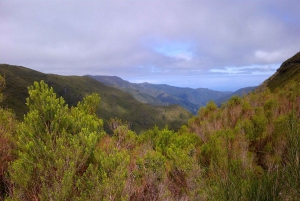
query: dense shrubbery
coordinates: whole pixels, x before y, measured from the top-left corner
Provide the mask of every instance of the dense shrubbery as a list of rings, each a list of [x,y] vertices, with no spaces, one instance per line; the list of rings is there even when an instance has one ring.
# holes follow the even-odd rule
[[[200,109],[198,116],[190,120],[189,125],[190,132],[194,133],[202,139],[201,151],[199,160],[202,168],[206,169],[203,179],[208,183],[205,187],[208,193],[208,199],[219,200],[293,200],[300,196],[299,191],[300,180],[298,180],[299,176],[300,130],[300,123],[299,119],[300,111],[299,104],[300,98],[299,83],[291,83],[284,88],[273,93],[266,89],[252,93],[243,98],[233,97],[225,104],[221,108],[217,108],[212,102],[208,103],[206,107]]]
[[[283,89],[272,93],[267,89],[252,93],[243,98],[233,97],[219,109],[212,101],[198,111],[198,115],[190,120],[187,125],[176,132],[166,128],[161,130],[156,127],[138,135],[131,130],[128,123],[116,118],[107,123],[114,133],[108,136],[103,130],[103,122],[94,114],[101,98],[95,94],[88,96],[75,107],[68,107],[62,98],[57,97],[52,88],[42,81],[29,88],[29,96],[26,103],[29,110],[22,122],[16,122],[12,113],[8,110],[0,108],[0,181],[1,199],[6,200],[296,200],[300,195],[300,138],[299,134],[300,130],[300,92],[298,83],[291,83]],[[0,82],[3,89],[4,81],[1,77]]]

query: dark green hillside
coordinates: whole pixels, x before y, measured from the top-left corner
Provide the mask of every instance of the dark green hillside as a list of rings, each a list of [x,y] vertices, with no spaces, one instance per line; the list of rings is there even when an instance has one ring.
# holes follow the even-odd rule
[[[0,67],[0,75],[5,76],[6,84],[6,88],[4,92],[6,96],[5,100],[2,104],[6,107],[13,109],[20,120],[26,112],[26,108],[25,103],[28,96],[27,87],[32,85],[34,81],[44,80],[49,86],[53,87],[56,93],[64,98],[70,107],[71,106],[76,105],[85,96],[94,92],[99,94],[101,98],[99,108],[97,111],[98,116],[106,122],[111,118],[117,117],[125,121],[130,122],[132,126],[131,128],[137,132],[151,128],[156,125],[159,127],[163,127],[168,124],[171,129],[177,129],[189,119],[192,115],[181,107],[176,105],[168,106],[162,106],[156,107],[148,104],[144,104],[137,101],[130,95],[122,91],[112,87],[107,86],[87,76],[62,76],[50,74],[44,74],[24,67],[1,64]]]
[[[294,56],[282,63],[282,64],[275,74],[267,80],[266,80],[265,84],[273,91],[277,88],[281,88],[293,80],[294,81],[300,81],[300,52],[294,55]]]

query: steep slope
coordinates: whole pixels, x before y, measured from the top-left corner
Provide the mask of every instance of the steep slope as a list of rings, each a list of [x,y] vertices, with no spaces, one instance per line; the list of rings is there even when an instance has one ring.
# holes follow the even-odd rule
[[[177,104],[183,107],[193,113],[196,114],[199,108],[205,105],[208,101],[213,100],[220,98],[229,94],[231,92],[223,92],[211,90],[203,88],[194,89],[190,88],[186,88],[176,87],[168,85],[162,84],[157,84],[143,83],[139,84],[131,83],[120,78],[115,76],[89,76],[109,86],[115,87],[129,93],[137,100],[141,102],[148,103],[154,105],[164,105]]]
[[[85,96],[94,92],[100,94],[101,100],[97,114],[101,118],[106,122],[111,118],[118,117],[124,121],[128,121],[132,125],[131,129],[139,132],[151,128],[156,125],[159,127],[163,127],[168,124],[171,129],[178,129],[183,124],[192,116],[190,113],[179,106],[175,105],[169,106],[157,106],[157,107],[147,104],[140,103],[130,95],[122,91],[112,87],[107,86],[87,76],[62,76],[50,74],[44,74],[24,67],[1,64],[0,67],[0,75],[5,76],[6,82],[6,88],[4,92],[6,96],[3,106],[13,109],[20,120],[26,112],[25,101],[28,96],[27,87],[33,84],[33,82],[43,80],[52,87],[53,87],[57,94],[61,96],[65,99],[69,106],[75,105]]]
[[[282,64],[275,74],[269,78],[269,79],[264,82],[263,86],[267,86],[268,87],[273,91],[277,88],[281,88],[285,86],[287,84],[292,81],[300,81],[300,52],[299,52],[284,62]]]

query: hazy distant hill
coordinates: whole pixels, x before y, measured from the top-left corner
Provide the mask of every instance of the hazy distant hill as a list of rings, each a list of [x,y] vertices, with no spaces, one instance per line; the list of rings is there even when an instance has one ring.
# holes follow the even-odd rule
[[[122,90],[129,93],[136,99],[144,103],[148,103],[154,105],[165,105],[176,104],[180,105],[191,112],[195,114],[201,106],[205,106],[208,101],[215,100],[228,95],[232,92],[224,92],[216,91],[204,88],[200,88],[196,89],[176,87],[164,84],[160,84],[140,83],[142,84],[131,83],[120,78],[115,76],[89,76],[105,84]]]
[[[244,87],[246,88],[242,88],[232,93],[230,93],[230,94],[220,98],[216,100],[215,101],[216,104],[219,105],[220,105],[230,99],[231,97],[237,95],[235,96],[239,96],[241,97],[247,94],[255,89],[257,87]]]
[[[116,76],[94,76],[88,75],[92,78],[95,79],[108,86],[110,86],[114,87],[131,94],[135,99],[141,102],[145,103],[149,103],[153,105],[170,105],[167,103],[165,103],[158,99],[156,96],[164,92],[160,91],[148,89],[147,89],[139,85],[140,84],[131,83]]]
[[[120,118],[124,121],[131,122],[133,130],[138,131],[149,129],[156,125],[159,127],[164,127],[167,123],[171,129],[177,129],[193,115],[181,107],[176,105],[168,106],[155,106],[142,103],[134,99],[131,95],[113,87],[108,86],[87,76],[62,76],[50,74],[44,74],[24,67],[1,64],[0,67],[0,75],[5,76],[6,84],[6,88],[4,91],[6,98],[3,103],[4,107],[11,108],[15,112],[19,119],[21,119],[26,111],[25,103],[28,96],[27,87],[33,84],[33,82],[43,80],[48,84],[53,87],[56,93],[64,98],[69,105],[75,105],[85,96],[94,92],[98,93],[101,98],[100,104],[97,113],[100,118],[104,119],[105,122],[111,118],[116,117]]]

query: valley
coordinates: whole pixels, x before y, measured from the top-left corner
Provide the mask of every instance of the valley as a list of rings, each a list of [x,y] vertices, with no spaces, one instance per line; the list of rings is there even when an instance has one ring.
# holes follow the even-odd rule
[[[63,76],[44,74],[21,66],[1,65],[0,90],[1,94],[0,143],[0,169],[0,199],[31,200],[38,196],[41,200],[106,200],[113,196],[118,200],[247,200],[297,200],[300,196],[299,188],[300,118],[300,89],[299,84],[300,52],[282,64],[275,74],[258,87],[242,89],[236,92],[244,96],[234,95],[219,107],[214,101],[210,101],[194,115],[177,105],[165,106],[155,106],[139,102],[130,95],[116,88],[107,86],[87,76]],[[170,86],[151,86],[154,94],[158,89],[163,92],[163,87],[171,88]],[[161,127],[156,125],[155,121],[161,122]]]
[[[6,108],[12,109],[16,114],[18,119],[22,119],[28,110],[25,104],[28,96],[27,87],[32,85],[36,81],[44,80],[49,86],[53,87],[58,96],[62,96],[65,100],[69,107],[74,106],[87,95],[94,93],[98,93],[102,99],[97,110],[97,115],[104,120],[106,132],[110,132],[107,123],[110,118],[118,118],[131,123],[131,130],[138,132],[144,131],[156,125],[161,129],[167,125],[172,129],[176,130],[186,123],[188,119],[192,117],[192,114],[178,105],[160,106],[153,106],[149,104],[142,103],[136,100],[129,94],[115,88],[107,86],[87,76],[62,76],[50,74],[46,74],[35,71],[25,67],[1,64],[0,67],[0,74],[6,79],[6,87],[3,92],[6,97],[2,105]]]

